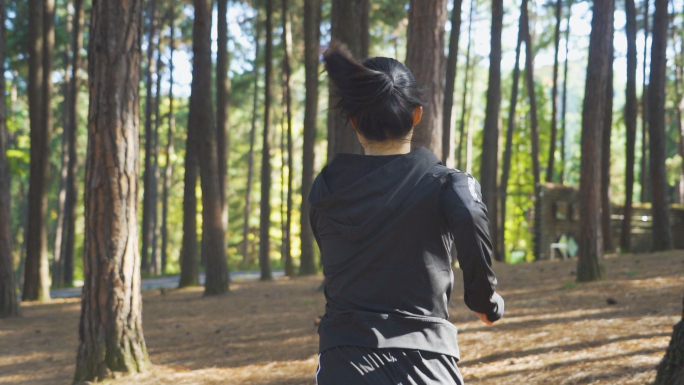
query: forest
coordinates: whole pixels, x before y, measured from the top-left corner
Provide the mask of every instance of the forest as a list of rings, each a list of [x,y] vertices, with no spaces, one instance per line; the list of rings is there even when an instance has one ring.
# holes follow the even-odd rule
[[[338,98],[322,66],[322,55],[333,40],[344,43],[358,60],[381,55],[404,62],[424,88],[427,107],[413,137],[412,147],[426,146],[447,166],[472,174],[481,184],[497,270],[504,270],[503,293],[541,277],[530,289],[543,294],[549,284],[569,295],[565,304],[581,314],[594,288],[625,307],[624,319],[639,318],[661,303],[648,353],[652,366],[602,383],[683,383],[684,333],[681,297],[684,227],[684,0],[131,0],[124,2],[93,0],[0,0],[0,59],[5,95],[0,100],[0,339],[20,344],[37,336],[19,331],[49,326],[21,328],[21,320],[50,318],[46,305],[55,305],[76,325],[64,339],[71,349],[58,365],[69,368],[57,378],[75,383],[120,377],[114,373],[142,373],[137,383],[179,383],[179,373],[156,372],[160,377],[143,377],[159,363],[202,369],[177,357],[158,358],[161,351],[183,349],[178,345],[152,348],[143,335],[143,297],[150,298],[154,316],[145,316],[145,330],[165,318],[164,300],[186,301],[196,315],[208,311],[204,306],[233,306],[234,327],[262,319],[281,314],[286,329],[308,337],[296,364],[266,378],[235,371],[188,378],[186,383],[224,383],[212,376],[233,376],[235,383],[313,383],[315,332],[296,329],[313,322],[323,309],[320,255],[311,227],[307,199],[315,177],[338,153],[364,153],[349,122],[335,108]],[[476,370],[484,355],[464,366],[485,383],[593,383],[596,377],[567,380],[567,371],[548,378],[507,377],[500,382]],[[49,373],[34,379],[16,358],[34,351],[28,345],[0,360],[0,366],[14,367],[12,383],[53,383]],[[286,358],[286,350],[239,361],[231,362],[232,369]],[[211,318],[195,323],[232,341],[241,339]],[[281,296],[306,305],[297,318],[275,300]],[[621,295],[632,295],[641,283],[646,291],[629,311]],[[655,300],[647,294],[659,278],[666,296]],[[520,318],[541,309],[520,299]],[[628,322],[615,334],[631,341]],[[268,332],[258,329],[251,336],[260,342]],[[191,323],[179,313],[175,328]],[[456,311],[456,320],[466,322],[467,316]]]

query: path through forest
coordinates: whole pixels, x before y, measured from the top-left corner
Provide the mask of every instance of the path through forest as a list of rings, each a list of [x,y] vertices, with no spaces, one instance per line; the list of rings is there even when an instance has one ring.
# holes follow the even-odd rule
[[[611,256],[606,259],[607,281],[575,285],[576,260],[552,261],[513,265],[495,264],[501,291],[506,301],[506,316],[492,328],[482,324],[462,303],[462,280],[457,271],[450,320],[460,328],[461,369],[468,384],[643,384],[653,382],[656,366],[664,354],[674,325],[682,317],[681,298],[684,286],[684,250],[663,253]],[[144,291],[144,330],[153,370],[141,375],[114,380],[111,384],[241,384],[313,384],[317,361],[316,317],[324,312],[324,298],[316,289],[322,280],[319,276],[291,279],[281,277],[272,282],[241,281],[231,284],[231,292],[226,296],[202,298],[202,288]],[[0,384],[69,384],[74,372],[80,299],[54,299],[47,303],[22,303],[23,318],[0,321]]]

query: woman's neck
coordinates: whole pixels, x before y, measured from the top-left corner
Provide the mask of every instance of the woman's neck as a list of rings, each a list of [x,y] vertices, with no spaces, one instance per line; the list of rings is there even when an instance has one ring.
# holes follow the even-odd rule
[[[362,143],[364,150],[365,155],[389,155],[406,154],[411,151],[411,145],[410,141],[405,141],[392,141],[380,142]]]

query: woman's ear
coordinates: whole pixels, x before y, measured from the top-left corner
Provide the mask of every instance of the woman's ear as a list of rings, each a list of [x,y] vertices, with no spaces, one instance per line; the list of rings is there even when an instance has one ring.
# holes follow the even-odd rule
[[[358,125],[357,120],[355,116],[353,116],[349,118],[349,120],[351,124],[355,131],[359,132],[358,127]]]
[[[423,113],[423,107],[421,106],[419,106],[414,109],[413,118],[413,124],[414,126],[418,124],[421,121]]]

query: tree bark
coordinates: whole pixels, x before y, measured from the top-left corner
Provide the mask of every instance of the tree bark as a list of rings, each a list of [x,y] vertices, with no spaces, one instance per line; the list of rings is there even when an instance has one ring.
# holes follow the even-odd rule
[[[649,153],[653,224],[652,229],[652,248],[657,251],[671,249],[673,245],[669,213],[669,200],[665,161],[667,156],[666,147],[667,137],[665,119],[665,105],[667,78],[666,72],[667,58],[666,58],[668,18],[668,0],[656,0],[653,23],[649,92],[649,130],[650,144]]]
[[[156,184],[154,177],[153,164],[154,151],[153,144],[152,118],[153,114],[153,74],[157,73],[156,59],[154,55],[157,22],[156,17],[156,6],[157,0],[149,0],[148,20],[149,28],[148,36],[146,82],[145,115],[145,147],[143,200],[142,237],[142,251],[141,256],[142,270],[152,274],[153,272],[153,265],[150,261],[150,250],[152,246],[154,229],[153,225],[154,217],[154,208],[156,204],[153,197],[154,193],[153,189]]]
[[[242,254],[243,256],[242,264],[246,264],[250,263],[248,248],[249,242],[248,235],[250,230],[249,225],[249,218],[251,210],[251,194],[254,166],[254,150],[256,131],[258,100],[258,83],[259,73],[258,66],[259,48],[260,44],[259,40],[258,13],[254,20],[255,38],[255,59],[253,63],[254,88],[253,93],[253,104],[252,119],[250,133],[250,144],[248,156],[248,169],[243,226]]]
[[[74,383],[85,381],[99,381],[113,377],[115,372],[131,373],[144,371],[150,366],[142,328],[142,304],[137,220],[138,216],[139,90],[141,50],[142,1],[132,0],[127,3],[93,0],[88,55],[88,69],[90,94],[85,185],[85,224],[84,279],[79,330],[79,343]]]
[[[457,64],[460,33],[461,21],[461,14],[462,0],[454,0],[451,18],[451,28],[449,44],[449,50],[446,65],[446,81],[444,99],[442,126],[443,137],[442,146],[442,158],[445,163],[449,157],[451,142],[450,133],[451,135],[451,119],[453,103]]]
[[[214,124],[214,115],[211,101],[211,72],[212,68],[211,55],[212,0],[194,0],[195,16],[193,26],[193,74],[191,87],[190,108],[188,120],[189,130],[196,130],[196,135],[202,194],[202,254],[206,263],[206,278],[204,295],[208,296],[221,294],[228,291],[228,272],[226,256],[225,235],[222,219],[222,206],[218,173],[218,161],[216,139],[216,128]]]
[[[314,253],[314,239],[309,217],[310,209],[308,197],[313,182],[314,174],[315,152],[318,100],[318,64],[320,29],[320,21],[319,17],[321,6],[320,0],[305,0],[304,7],[304,18],[305,50],[304,54],[305,74],[305,86],[306,92],[305,101],[302,166],[302,198],[300,227],[301,225],[301,242],[300,275],[310,275],[316,273]]]
[[[526,13],[526,17],[527,22],[524,26],[525,30],[525,34],[526,60],[525,69],[526,85],[528,89],[528,96],[530,105],[529,108],[531,134],[532,154],[533,173],[535,188],[535,197],[538,197],[538,193],[541,180],[541,175],[539,157],[540,154],[539,147],[538,118],[534,77],[534,57],[531,34],[529,27],[529,14],[527,8],[523,8],[522,12]]]
[[[174,100],[174,79],[173,75],[174,67],[173,60],[175,48],[175,12],[172,6],[169,16],[170,33],[169,40],[169,48],[170,52],[169,63],[169,102],[168,125],[167,142],[165,156],[166,154],[166,160],[164,168],[164,172],[162,204],[161,245],[161,274],[165,273],[168,260],[168,256],[167,252],[168,246],[168,195],[171,187],[173,176],[173,168],[172,157],[174,153],[174,148],[173,137],[175,129]]]
[[[68,114],[69,108],[68,103],[69,103],[70,65],[70,47],[68,41],[65,43],[64,56],[64,76],[63,87],[62,122],[61,162],[58,200],[57,209],[57,219],[55,225],[55,232],[53,252],[52,273],[52,278],[51,283],[53,287],[61,287],[63,284],[63,265],[62,252],[63,236],[65,224],[64,221],[64,216],[66,197],[66,185],[68,170],[68,134],[69,118]],[[71,34],[73,20],[69,12],[72,3],[69,0],[66,5],[67,11],[65,22],[67,35]]]
[[[671,340],[664,357],[657,367],[657,374],[654,385],[684,385],[684,311],[683,311],[681,320],[674,326]],[[683,307],[684,305],[684,298],[683,300]]]
[[[406,64],[418,82],[428,88],[423,97],[428,102],[424,108],[423,117],[420,123],[415,126],[412,141],[412,147],[424,146],[440,157],[445,153],[442,147],[442,126],[444,102],[444,90],[446,59],[444,54],[445,38],[444,25],[447,18],[447,0],[424,2],[417,0],[411,0],[408,17],[409,21],[407,36],[407,55]]]
[[[153,204],[151,209],[152,217],[151,232],[152,230],[152,237],[150,257],[150,267],[155,275],[161,274],[161,258],[158,245],[160,226],[158,218],[159,184],[160,177],[159,156],[160,151],[159,142],[159,131],[162,121],[162,117],[160,113],[161,93],[161,75],[163,68],[161,59],[162,45],[162,36],[163,22],[159,26],[158,33],[157,56],[156,60],[157,64],[157,72],[154,103],[155,107],[154,117],[155,115],[152,149],[153,147],[152,156],[153,182],[150,197]]]
[[[464,131],[467,108],[467,102],[469,79],[471,77],[470,73],[471,69],[471,54],[470,56],[472,41],[472,26],[474,9],[477,7],[477,0],[471,0],[469,13],[468,32],[468,43],[466,51],[466,64],[463,82],[462,104],[461,109],[461,114],[459,126],[459,139],[456,156],[456,167],[461,170],[462,166],[462,156],[464,137]]]
[[[633,199],[634,177],[637,110],[636,82],[637,56],[636,37],[637,33],[636,10],[634,0],[626,0],[625,4],[626,10],[627,63],[627,72],[626,101],[624,111],[624,120],[626,128],[626,143],[625,200],[621,230],[620,249],[625,253],[630,252],[631,248],[631,220],[633,213]]]
[[[527,16],[527,12],[522,11],[527,8],[527,0],[522,0],[521,5],[521,11],[519,22],[519,27],[518,38],[516,48],[516,55],[513,74],[511,96],[509,108],[506,137],[500,188],[500,241],[497,246],[499,254],[505,256],[505,230],[506,208],[507,189],[510,170],[510,166],[512,154],[512,146],[513,134],[515,127],[515,118],[519,84],[520,70],[519,62],[521,49],[528,23]]]
[[[557,109],[558,91],[558,71],[559,61],[558,57],[560,41],[560,26],[562,14],[562,0],[557,0],[555,7],[556,24],[554,38],[554,58],[553,75],[552,98],[551,138],[550,142],[549,155],[546,173],[546,182],[551,183],[554,179],[554,170],[557,135],[557,117],[558,113]]]
[[[592,27],[591,31],[582,119],[580,181],[578,198],[580,206],[579,215],[579,254],[577,268],[577,281],[582,282],[598,280],[603,278],[605,269],[602,263],[603,259],[603,246],[601,226],[601,210],[600,189],[601,167],[601,149],[602,133],[609,60],[609,45],[612,41],[613,1],[595,1],[593,7]]]
[[[271,212],[270,199],[271,177],[271,167],[270,160],[271,156],[270,143],[271,110],[272,96],[272,84],[273,72],[272,68],[273,34],[272,30],[273,26],[273,0],[266,0],[266,8],[267,12],[266,21],[265,73],[264,106],[264,120],[261,177],[260,225],[260,235],[259,262],[261,273],[261,280],[272,280],[272,275],[270,257],[270,216]]]
[[[294,269],[292,260],[291,249],[292,191],[293,173],[293,155],[292,132],[291,89],[290,79],[291,75],[290,60],[291,50],[292,45],[289,20],[288,19],[288,0],[282,0],[282,9],[281,9],[283,28],[283,46],[284,54],[283,61],[284,89],[287,132],[287,187],[286,210],[285,232],[283,236],[284,259],[285,275],[289,277],[294,275]]]
[[[490,58],[488,86],[483,137],[480,178],[483,202],[488,209],[489,228],[492,240],[496,245],[498,241],[496,181],[497,182],[499,130],[499,113],[501,98],[501,39],[503,23],[503,0],[492,0],[492,14]],[[504,257],[495,252],[494,256],[496,260],[502,261]]]
[[[331,35],[332,39],[346,44],[353,56],[358,59],[362,59],[368,57],[369,41],[369,16],[370,4],[369,0],[332,0],[331,19]],[[329,97],[329,104],[327,125],[328,135],[327,162],[331,161],[337,153],[350,153],[363,154],[363,149],[358,141],[356,133],[350,124],[340,116],[339,111],[335,108],[339,100],[335,93],[335,88],[331,81],[328,81]]]
[[[77,139],[78,110],[79,73],[81,65],[81,57],[80,52],[83,45],[83,37],[84,13],[83,0],[74,0],[74,12],[72,40],[72,73],[69,94],[69,125],[68,132],[69,142],[68,146],[69,156],[69,161],[67,174],[64,223],[65,222],[63,237],[64,282],[64,286],[73,286],[74,272],[75,228],[77,193],[77,181],[76,176],[78,169],[78,160],[76,155]]]
[[[217,27],[217,44],[218,48],[216,66],[216,97],[217,109],[216,113],[217,121],[216,125],[218,152],[218,166],[221,202],[222,202],[223,225],[224,229],[228,229],[229,208],[227,195],[229,190],[228,159],[230,140],[229,114],[231,85],[230,78],[228,75],[230,58],[228,51],[228,23],[227,18],[228,4],[228,0],[217,0],[217,7],[218,20]]]
[[[613,111],[613,78],[614,46],[613,42],[614,36],[614,27],[610,29],[609,59],[607,71],[606,95],[604,102],[604,114],[601,145],[602,145],[601,156],[601,219],[604,250],[610,253],[614,252],[615,250],[612,234],[611,223],[610,178],[610,162],[611,138]],[[614,16],[611,19],[611,27],[614,23]]]
[[[684,162],[684,126],[682,121],[682,117],[684,110],[684,98],[683,94],[684,70],[683,66],[684,56],[684,35],[680,35],[681,45],[680,51],[675,60],[676,64],[676,76],[675,85],[676,103],[675,101],[677,131],[679,135],[678,146],[678,151],[680,156]],[[684,204],[684,163],[680,168],[680,173],[679,188],[676,192],[680,204]],[[682,29],[679,29],[678,33],[682,33]],[[674,43],[676,44],[676,39]]]
[[[569,9],[567,19],[567,23],[565,33],[565,54],[564,69],[563,90],[561,114],[561,122],[562,120],[561,129],[562,130],[561,137],[561,164],[559,181],[561,185],[563,184],[565,179],[566,143],[566,121],[567,99],[567,87],[568,65],[569,43],[570,22],[571,12]]]
[[[651,0],[644,0],[644,42],[645,40],[642,73],[642,80],[643,78],[641,103],[642,115],[642,142],[641,155],[640,184],[641,186],[640,201],[644,203],[649,201],[649,189],[650,189],[648,172],[649,168],[648,161],[648,120],[648,110],[649,106],[648,99],[647,68],[647,63],[649,44],[648,45],[649,29],[649,4]]]
[[[20,316],[20,310],[16,293],[16,286],[14,274],[14,266],[11,242],[11,216],[10,171],[6,156],[7,146],[7,135],[5,98],[0,99],[0,319]],[[5,18],[5,0],[0,0],[0,84],[5,88],[5,71],[6,41]]]
[[[29,110],[31,129],[31,151],[28,214],[26,237],[27,252],[26,256],[24,286],[22,293],[22,300],[46,300],[50,298],[46,219],[47,215],[47,185],[49,174],[49,160],[51,136],[51,119],[47,113],[50,109],[49,97],[51,89],[45,82],[51,82],[49,75],[52,62],[53,48],[47,48],[50,39],[54,46],[54,0],[40,1],[32,0],[29,4],[29,77],[28,82]],[[52,16],[53,22],[49,22]]]

